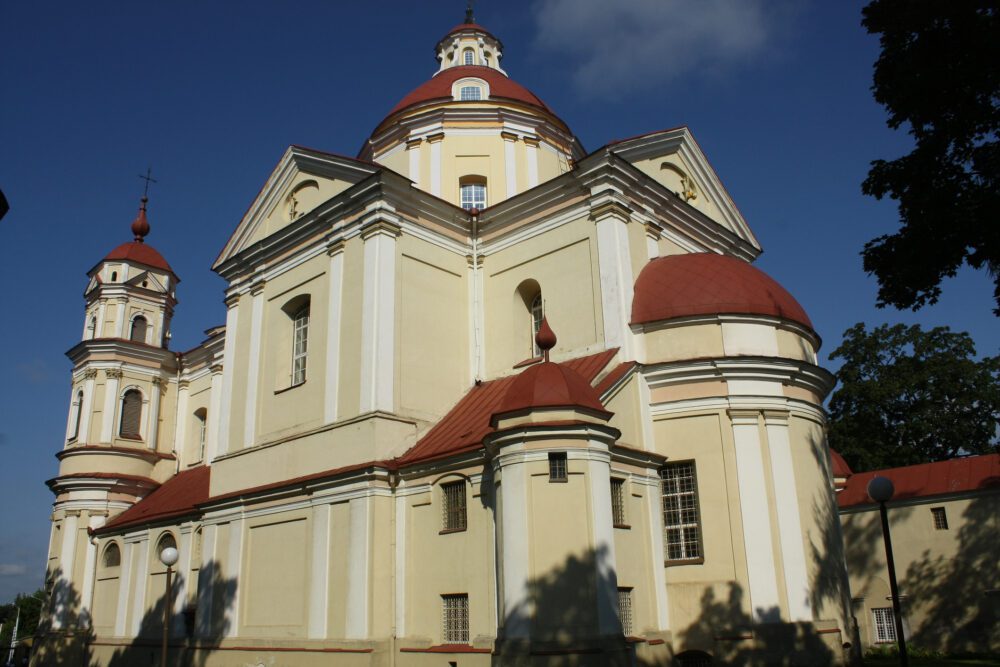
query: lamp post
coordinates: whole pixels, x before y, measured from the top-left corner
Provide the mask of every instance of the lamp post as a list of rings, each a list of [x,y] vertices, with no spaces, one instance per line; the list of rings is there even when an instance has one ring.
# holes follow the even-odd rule
[[[900,663],[904,667],[908,667],[908,657],[903,629],[898,587],[896,577],[889,525],[887,513],[886,502],[891,499],[894,493],[894,484],[887,478],[875,475],[867,485],[867,494],[874,501],[879,503],[882,529],[890,586]]]
[[[179,554],[176,548],[172,547],[167,547],[162,550],[159,556],[160,560],[166,567],[166,587],[164,607],[163,622],[162,652],[161,657],[161,667],[166,667],[167,663],[168,644],[170,620],[170,612],[172,593],[172,566],[177,562]]]

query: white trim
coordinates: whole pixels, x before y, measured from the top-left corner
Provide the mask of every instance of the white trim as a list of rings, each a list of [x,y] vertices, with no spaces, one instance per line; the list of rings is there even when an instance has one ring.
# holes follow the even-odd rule
[[[665,630],[670,627],[669,608],[665,571],[660,565],[665,556],[662,493],[660,480],[656,479],[654,485],[644,481],[646,488],[644,492],[647,500],[651,555],[654,589],[654,610],[658,630]],[[639,477],[632,480],[639,481]]]
[[[85,443],[89,442],[89,434],[93,408],[93,400],[95,392],[96,374],[86,379],[84,385],[84,400],[80,415],[80,423],[76,441]]]
[[[420,187],[420,168],[421,144],[411,139],[411,143],[406,143],[409,159],[409,172],[408,176],[413,183],[415,187]]]
[[[229,451],[229,432],[233,391],[233,378],[234,372],[239,306],[238,301],[232,304],[227,310],[224,348],[223,353],[223,371],[221,393],[217,425],[217,438],[216,445],[218,454],[223,454]]]
[[[344,250],[342,245],[330,253],[328,277],[328,300],[324,408],[324,423],[334,423],[338,417],[341,332],[342,328],[342,306]]]
[[[327,635],[329,595],[330,543],[330,532],[331,513],[329,504],[314,506],[312,514],[312,547],[308,615],[308,639],[325,639]]]
[[[178,544],[179,558],[178,564],[174,571],[176,576],[174,580],[176,588],[173,607],[171,614],[170,636],[175,637],[182,636],[185,630],[184,625],[183,611],[187,604],[188,589],[190,584],[189,580],[192,567],[192,532],[190,524],[184,527],[180,527]]]
[[[207,426],[207,435],[205,459],[208,463],[224,452],[219,452],[219,429],[218,422],[220,417],[222,397],[223,373],[213,371],[211,376],[210,395],[210,403],[208,413],[209,424]]]
[[[78,514],[68,514],[63,518],[62,529],[62,540],[59,563],[61,574],[57,586],[57,597],[54,607],[56,611],[53,615],[53,628],[60,628],[69,621],[69,616],[74,610],[70,600],[71,591],[76,590],[76,582],[74,581],[75,559],[78,537]]]
[[[159,417],[161,397],[161,383],[155,378],[151,385],[150,398],[148,403],[148,407],[145,424],[145,430],[147,434],[146,441],[148,449],[157,450],[157,442],[159,430]]]
[[[537,146],[532,143],[525,143],[526,150],[527,172],[527,189],[533,188],[539,184],[538,163],[538,153]]]
[[[606,348],[620,347],[623,357],[627,359],[633,358],[633,348],[632,333],[628,325],[631,315],[633,292],[633,277],[626,221],[610,214],[597,221],[596,225],[603,322],[605,343]]]
[[[126,309],[126,300],[122,298],[118,302],[116,306],[116,317],[114,337],[120,339],[124,338],[125,313]]]
[[[507,637],[513,639],[527,639],[530,635],[534,610],[529,594],[530,558],[527,497],[527,471],[523,461],[506,461],[502,463],[494,458],[494,467],[501,470],[501,535],[502,551],[500,559],[503,569],[503,608],[500,616],[505,619],[503,633]],[[517,616],[513,616],[514,611],[518,611]]]
[[[99,302],[97,314],[97,323],[93,338],[99,338],[103,337],[106,317],[106,300],[102,298]]]
[[[190,392],[190,387],[188,383],[178,385],[177,396],[174,438],[173,449],[174,454],[183,462],[192,462],[198,460],[188,449],[187,436],[189,420],[188,407]]]
[[[405,495],[398,495],[395,499],[395,552],[394,556],[395,584],[395,633],[397,637],[406,637],[406,591],[407,555],[406,531],[407,519],[407,500]]]
[[[369,525],[370,498],[365,497],[352,499],[349,504],[350,533],[348,540],[348,584],[345,599],[346,624],[345,635],[347,639],[364,639],[368,637],[370,544]]]
[[[128,610],[128,603],[130,598],[133,563],[135,555],[134,543],[126,541],[123,545],[122,564],[119,579],[119,588],[116,609],[114,636],[121,637],[125,636]]]
[[[253,446],[256,435],[257,404],[261,354],[261,340],[263,333],[263,317],[264,303],[262,285],[259,289],[251,291],[251,314],[250,337],[247,367],[243,443],[244,448]]]
[[[146,610],[146,597],[149,584],[149,542],[144,533],[141,540],[137,542],[135,547],[137,565],[135,573],[135,592],[132,598],[132,609],[129,636],[138,638]]]
[[[599,634],[609,635],[621,632],[622,628],[617,609],[618,583],[616,567],[616,557],[610,488],[610,461],[591,458],[587,463],[587,474],[590,487],[593,543],[595,558],[596,606]],[[604,443],[595,443],[600,446]]]

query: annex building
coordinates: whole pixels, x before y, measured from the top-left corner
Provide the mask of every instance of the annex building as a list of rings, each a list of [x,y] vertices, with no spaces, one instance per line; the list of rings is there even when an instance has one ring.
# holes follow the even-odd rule
[[[378,121],[356,159],[295,146],[286,151],[213,265],[225,282],[226,321],[194,349],[177,353],[167,346],[180,278],[150,243],[145,199],[127,241],[90,269],[79,341],[71,350],[73,388],[58,474],[48,483],[55,495],[48,565],[49,616],[32,664],[147,665],[158,658],[166,605],[171,663],[209,667],[343,665],[354,666],[840,664],[848,655],[850,604],[822,404],[834,378],[816,362],[820,342],[807,315],[789,292],[751,264],[762,249],[687,128],[663,130],[586,151],[560,116],[501,69],[502,43],[470,17],[435,44],[438,71]],[[166,572],[158,556],[169,545],[180,551],[172,597],[165,599]]]

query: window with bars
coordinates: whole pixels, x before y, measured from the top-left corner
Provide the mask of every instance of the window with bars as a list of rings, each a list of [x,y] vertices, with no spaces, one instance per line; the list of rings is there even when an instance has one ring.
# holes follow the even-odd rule
[[[872,608],[875,637],[875,643],[891,643],[897,641],[896,631],[892,607]]]
[[[197,437],[197,460],[203,460],[205,453],[207,429],[207,411],[204,407],[195,411],[194,415],[196,419]]]
[[[549,481],[564,482],[568,480],[567,460],[567,456],[565,452],[553,452],[548,454],[549,470]]]
[[[130,340],[134,342],[146,343],[147,328],[148,324],[146,318],[140,315],[136,317],[132,320],[130,335]]]
[[[931,508],[934,527],[937,530],[947,530],[949,529],[946,511],[944,507]]]
[[[461,201],[461,208],[468,210],[475,209],[480,210],[486,208],[486,184],[482,182],[461,183],[460,189]]]
[[[142,406],[142,394],[136,389],[130,389],[123,394],[121,409],[121,415],[119,431],[120,437],[133,439],[137,439],[141,438],[140,429]]]
[[[463,64],[468,66],[469,65],[474,65],[475,56],[472,49],[466,49],[463,53]]]
[[[481,89],[477,86],[464,86],[460,88],[459,101],[474,101],[481,100]]]
[[[669,562],[701,559],[703,555],[697,492],[697,482],[694,462],[685,462],[666,465],[660,472],[666,558]]]
[[[613,521],[615,527],[626,526],[624,486],[624,480],[620,479],[611,479],[610,483],[611,501]]]
[[[449,594],[442,595],[443,609],[443,639],[445,643],[469,643],[469,603],[467,594]]]
[[[466,485],[464,481],[459,481],[442,484],[443,506],[443,531],[461,531],[467,529]]]
[[[626,637],[634,635],[632,617],[632,588],[618,588],[618,612],[622,627],[623,633]]]
[[[310,313],[308,304],[298,310],[293,317],[293,345],[291,385],[302,384],[306,379],[306,368],[308,341],[308,332]]]
[[[541,323],[544,316],[543,307],[543,301],[540,291],[531,301],[530,310],[532,326],[531,331],[531,339],[530,343],[533,357],[539,357],[542,353],[537,343],[536,338],[541,326]]]

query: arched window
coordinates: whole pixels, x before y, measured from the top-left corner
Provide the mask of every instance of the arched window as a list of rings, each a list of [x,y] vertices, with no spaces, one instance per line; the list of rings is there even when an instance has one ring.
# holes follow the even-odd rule
[[[132,439],[141,439],[140,426],[142,407],[142,394],[136,389],[131,389],[126,391],[122,398],[120,426],[119,433],[120,437]]]
[[[297,385],[305,382],[308,342],[308,332],[310,313],[309,305],[307,304],[295,313],[293,317],[293,340],[292,363],[292,372],[291,385]]]
[[[481,89],[477,86],[463,86],[460,90],[460,101],[475,101],[481,99]]]
[[[155,550],[152,555],[154,563],[160,567],[164,567],[160,558],[163,551],[168,548],[177,548],[177,544],[173,535],[169,532],[164,532],[157,542]]]
[[[463,53],[463,65],[474,65],[475,56],[473,49],[465,49]]]
[[[74,405],[73,428],[69,439],[74,440],[78,439],[82,416],[82,408],[84,395],[82,389],[77,393]]]
[[[88,327],[88,333],[87,337],[90,339],[96,338],[97,322],[96,316],[91,318]]]
[[[116,543],[111,542],[105,550],[102,559],[102,567],[106,569],[115,568],[119,567],[121,563],[121,555],[120,550]]]
[[[542,320],[544,315],[543,308],[543,302],[541,292],[538,292],[532,300],[530,304],[531,326],[531,346],[533,357],[541,356],[541,349],[537,346],[536,337],[540,329]]]
[[[148,325],[145,317],[140,315],[133,318],[130,333],[130,341],[137,342],[145,343]]]
[[[487,191],[485,178],[479,177],[465,177],[460,182],[460,188],[461,208],[468,210],[474,209],[481,210],[487,207]]]
[[[194,412],[196,425],[197,443],[197,460],[203,460],[205,453],[207,426],[207,410],[203,407]]]

